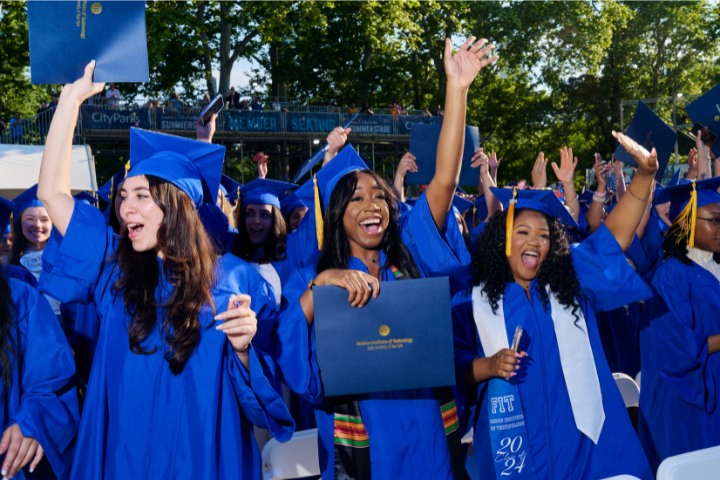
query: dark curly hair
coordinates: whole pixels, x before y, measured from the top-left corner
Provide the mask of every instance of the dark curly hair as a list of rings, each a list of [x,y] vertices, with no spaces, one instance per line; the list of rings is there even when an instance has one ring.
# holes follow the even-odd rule
[[[0,365],[2,375],[3,393],[3,398],[7,399],[12,380],[13,369],[18,367],[22,371],[22,365],[14,365],[14,360],[22,361],[22,359],[19,353],[18,343],[14,337],[18,332],[14,321],[15,307],[12,300],[11,289],[8,280],[6,268],[0,264]]]
[[[670,227],[666,233],[662,246],[663,250],[663,260],[666,260],[670,258],[675,258],[682,263],[686,265],[692,265],[693,261],[687,256],[687,251],[688,239],[683,230],[679,224],[675,224]],[[720,253],[717,252],[713,254],[713,260],[720,265]]]
[[[162,273],[172,287],[172,292],[159,305],[156,299],[156,290],[160,280],[161,268],[155,251],[139,252],[135,251],[129,238],[127,226],[122,229],[118,246],[113,258],[122,274],[112,287],[115,294],[122,294],[126,310],[131,317],[127,326],[130,348],[135,354],[153,354],[157,349],[157,345],[148,350],[143,344],[147,338],[158,326],[158,309],[164,313],[159,331],[170,348],[165,357],[173,374],[181,373],[200,339],[200,311],[208,307],[215,311],[212,289],[215,278],[216,253],[212,242],[195,210],[195,205],[188,195],[171,183],[147,174],[151,198],[163,212],[163,219],[157,233],[157,243],[163,253]]]
[[[492,309],[496,313],[507,284],[514,280],[505,251],[507,211],[498,211],[491,217],[476,244],[471,269],[473,286],[482,285],[482,291],[488,299]],[[570,254],[570,247],[563,224],[544,213],[550,230],[550,251],[541,265],[538,274],[537,290],[542,299],[545,310],[549,309],[549,301],[546,286],[557,296],[559,303],[572,310],[573,315],[578,319],[580,287]],[[516,218],[526,209],[519,209],[515,213]]]
[[[265,241],[259,246],[252,243],[248,235],[245,225],[246,205],[237,205],[241,210],[237,228],[239,233],[236,235],[232,253],[236,256],[248,262],[264,263],[282,261],[286,256],[286,248],[287,228],[284,217],[280,211],[276,206],[272,205],[273,221],[272,229]]]
[[[351,257],[351,252],[345,231],[343,220],[346,208],[355,194],[358,180],[358,173],[364,173],[370,175],[381,189],[387,203],[389,212],[389,223],[379,246],[385,253],[387,261],[383,268],[387,269],[392,265],[399,269],[409,279],[422,277],[409,251],[401,239],[398,223],[399,215],[396,198],[385,182],[376,174],[370,170],[363,170],[349,173],[341,178],[332,192],[324,219],[323,249],[318,260],[317,273],[330,269],[346,269]]]

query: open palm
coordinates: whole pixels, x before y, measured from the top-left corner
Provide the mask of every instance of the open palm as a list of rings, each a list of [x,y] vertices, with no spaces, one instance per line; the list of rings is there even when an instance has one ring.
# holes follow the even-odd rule
[[[453,82],[464,88],[469,87],[481,69],[493,62],[498,58],[496,54],[488,58],[484,58],[496,47],[492,44],[486,45],[488,40],[482,39],[472,44],[475,40],[475,36],[470,36],[453,56],[452,54],[452,45],[450,39],[446,39],[444,60],[446,73],[448,78],[448,82]]]
[[[650,152],[641,145],[622,133],[613,131],[612,134],[618,141],[635,160],[638,166],[638,171],[644,174],[650,174],[654,175],[658,169],[657,153],[654,147]]]
[[[555,162],[551,164],[555,173],[555,174],[559,181],[565,184],[573,182],[574,173],[578,163],[577,157],[573,157],[572,149],[565,147],[560,150],[561,164],[559,168]]]

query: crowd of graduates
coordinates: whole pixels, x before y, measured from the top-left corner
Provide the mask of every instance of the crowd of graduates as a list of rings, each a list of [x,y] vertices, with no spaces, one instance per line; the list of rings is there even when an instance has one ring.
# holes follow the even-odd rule
[[[720,344],[720,179],[710,174],[711,149],[699,138],[694,151],[696,170],[664,187],[655,181],[659,152],[619,132],[612,134],[637,165],[630,185],[616,174],[616,192],[606,190],[608,166],[597,159],[595,190],[575,191],[576,159],[567,147],[551,165],[560,183],[553,189],[519,182],[498,189],[497,176],[502,160],[478,148],[471,162],[480,172],[479,195],[457,195],[464,145],[467,90],[480,70],[497,59],[487,41],[470,37],[454,55],[448,39],[445,46],[446,99],[433,179],[416,199],[407,197],[404,177],[419,168],[412,151],[402,158],[392,186],[368,169],[347,141],[351,128],[331,131],[321,168],[301,186],[260,178],[243,186],[221,173],[226,148],[213,144],[214,120],[197,126],[197,141],[131,128],[129,162],[96,194],[110,204],[103,214],[92,195],[71,193],[71,147],[79,106],[105,86],[92,80],[95,63],[88,64],[83,77],[63,88],[46,143],[38,184],[10,202],[0,198],[0,226],[13,241],[0,274],[0,367],[2,371],[2,478],[261,478],[260,448],[271,438],[287,442],[296,430],[317,428],[322,479],[467,479],[465,434],[472,429],[474,459],[481,478],[600,479],[626,474],[649,480],[666,457],[716,445],[720,430],[715,382]],[[337,397],[325,396],[315,341],[313,287],[331,285],[347,290],[350,306],[360,308],[382,294],[384,282],[449,276],[454,340],[455,386],[379,392]],[[641,395],[637,424],[633,424],[611,373],[637,374],[642,368]],[[541,153],[535,169],[544,173],[547,161]],[[508,421],[512,437],[505,436],[497,424]]]

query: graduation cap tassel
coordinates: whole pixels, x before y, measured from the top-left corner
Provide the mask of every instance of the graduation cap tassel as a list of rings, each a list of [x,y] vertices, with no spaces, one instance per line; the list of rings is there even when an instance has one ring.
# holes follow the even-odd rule
[[[125,179],[131,168],[130,160],[128,160],[125,165]]]
[[[473,220],[472,225],[473,223],[473,229],[477,228],[476,227],[476,217],[477,207],[474,203],[473,208]]]
[[[508,258],[511,257],[511,251],[512,235],[514,220],[515,205],[517,201],[517,189],[513,187],[513,196],[509,204],[506,222],[506,255]]]
[[[10,220],[11,232],[14,240],[15,234],[15,233],[13,213],[11,212],[10,216]]]
[[[324,229],[323,220],[320,202],[320,198],[316,175],[313,175],[313,184],[315,207],[315,215],[316,229],[318,242],[318,246],[319,250],[323,250],[323,245]]]
[[[687,237],[687,243],[690,248],[694,247],[695,234],[697,214],[697,193],[695,179],[692,182],[692,190],[690,200],[683,210],[678,216],[673,223],[673,227],[685,220],[686,225],[684,229],[684,234],[678,237],[677,242],[679,242],[682,238]]]
[[[240,220],[242,204],[242,199],[239,194],[239,186],[238,189],[238,198],[236,203],[235,218],[236,228],[240,229]]]

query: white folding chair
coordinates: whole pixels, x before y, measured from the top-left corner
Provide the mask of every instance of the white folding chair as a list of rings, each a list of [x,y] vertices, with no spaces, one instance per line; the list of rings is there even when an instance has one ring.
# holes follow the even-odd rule
[[[635,378],[635,381],[640,389],[641,386],[641,372],[642,371],[638,372]]]
[[[628,375],[621,373],[613,373],[613,377],[625,403],[626,408],[639,406],[639,398],[640,390],[638,384]]]
[[[265,446],[262,451],[262,470],[263,480],[274,480],[289,479],[320,475],[317,436],[317,429],[305,430],[307,431],[296,432],[288,442],[282,443],[273,438]]]
[[[661,463],[656,476],[657,480],[696,480],[711,479],[720,477],[720,446],[716,446],[667,458]]]
[[[604,479],[602,480],[640,480],[636,477],[631,475],[618,475],[620,476],[616,476]]]

